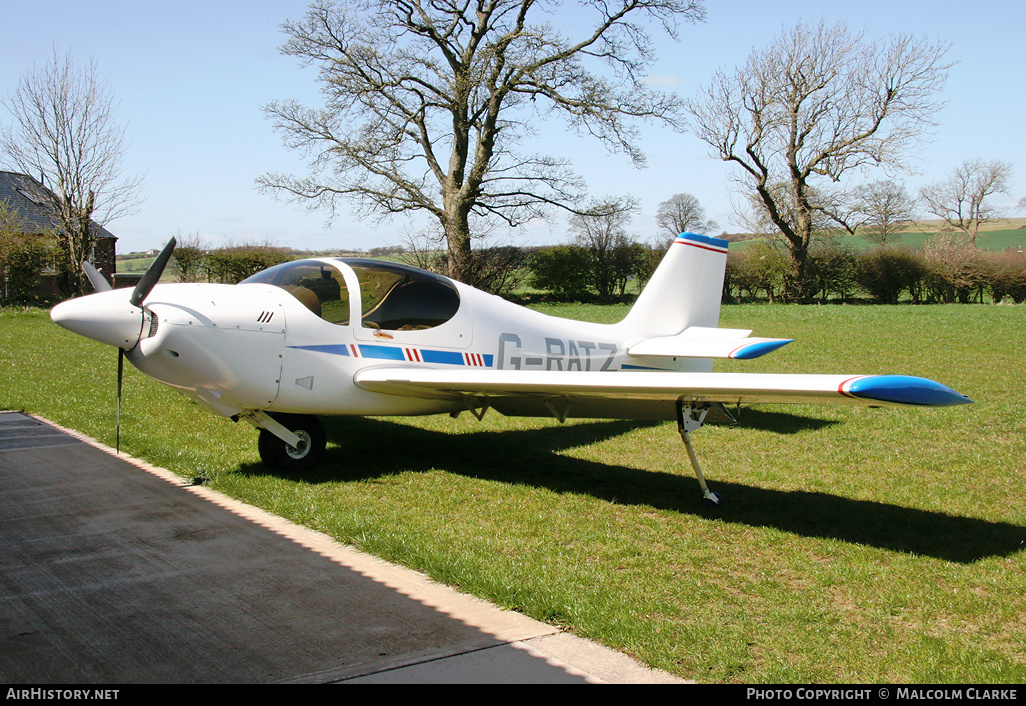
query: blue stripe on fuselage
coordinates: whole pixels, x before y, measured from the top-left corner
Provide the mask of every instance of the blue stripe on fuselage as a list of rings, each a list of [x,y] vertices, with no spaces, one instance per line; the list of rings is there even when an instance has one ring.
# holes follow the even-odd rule
[[[403,361],[407,360],[402,350],[409,347],[400,347],[366,344],[356,344],[360,357],[372,359]],[[457,365],[461,366],[468,365],[462,352],[454,351],[423,349],[417,348],[423,362],[436,364]],[[289,348],[349,357],[353,357],[352,346],[345,344],[317,344],[319,345],[287,346]],[[493,354],[477,354],[483,361],[485,367],[493,367],[494,358]]]

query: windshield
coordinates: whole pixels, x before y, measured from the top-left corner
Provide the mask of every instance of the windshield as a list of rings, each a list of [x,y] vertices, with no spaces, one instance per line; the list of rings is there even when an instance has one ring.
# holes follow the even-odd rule
[[[327,264],[311,261],[298,261],[278,265],[263,271],[243,281],[242,284],[251,283],[269,284],[280,287],[291,294],[312,312],[323,319],[335,324],[348,325],[351,317],[349,294],[341,272]]]

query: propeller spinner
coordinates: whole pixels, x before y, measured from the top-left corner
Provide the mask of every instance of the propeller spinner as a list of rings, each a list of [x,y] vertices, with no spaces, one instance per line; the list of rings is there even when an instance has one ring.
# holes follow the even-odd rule
[[[134,289],[112,289],[100,273],[89,262],[83,262],[82,267],[97,293],[60,303],[51,310],[51,319],[60,326],[85,337],[118,348],[117,390],[116,405],[116,444],[119,451],[120,443],[120,416],[125,352],[131,350],[139,343],[146,318],[143,306],[147,297],[159,280],[176,246],[176,241],[173,237],[150,266]]]
[[[98,292],[94,294],[80,297],[59,304],[51,310],[51,319],[59,325],[73,332],[91,339],[126,351],[133,349],[140,339],[145,317],[142,305],[146,298],[158,281],[176,245],[176,240],[172,238],[151,265],[133,290],[107,288],[101,291],[97,280],[105,282],[99,274],[94,279],[95,268],[83,266]]]

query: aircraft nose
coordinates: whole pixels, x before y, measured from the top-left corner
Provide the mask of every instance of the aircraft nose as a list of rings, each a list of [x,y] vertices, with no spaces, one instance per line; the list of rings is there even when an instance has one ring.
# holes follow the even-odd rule
[[[143,321],[143,312],[141,308],[132,305],[129,300],[132,290],[120,289],[84,296],[58,304],[50,312],[51,319],[57,324],[66,329],[80,335],[105,344],[129,350],[136,345],[140,338]]]

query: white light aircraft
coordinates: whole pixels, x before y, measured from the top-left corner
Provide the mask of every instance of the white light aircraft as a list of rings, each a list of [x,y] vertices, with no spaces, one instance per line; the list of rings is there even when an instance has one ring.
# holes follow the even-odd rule
[[[732,421],[727,406],[756,403],[859,403],[865,405],[950,406],[971,400],[934,380],[901,375],[761,374],[711,372],[714,358],[755,358],[789,343],[790,339],[754,338],[749,330],[718,328],[727,240],[686,233],[677,238],[625,319],[613,325],[587,323],[544,315],[436,274],[403,265],[366,259],[310,258],[272,267],[236,285],[206,284],[156,284],[176,244],[171,240],[134,290],[112,289],[91,265],[83,264],[97,292],[59,304],[51,311],[52,320],[68,330],[119,349],[118,410],[124,357],[145,374],[175,388],[210,411],[258,427],[260,459],[275,470],[287,472],[313,467],[324,452],[327,439],[317,415],[391,416],[470,412],[480,420],[488,409],[515,416],[675,420],[706,501],[718,505],[720,497],[708,489],[689,436],[707,421]]]

